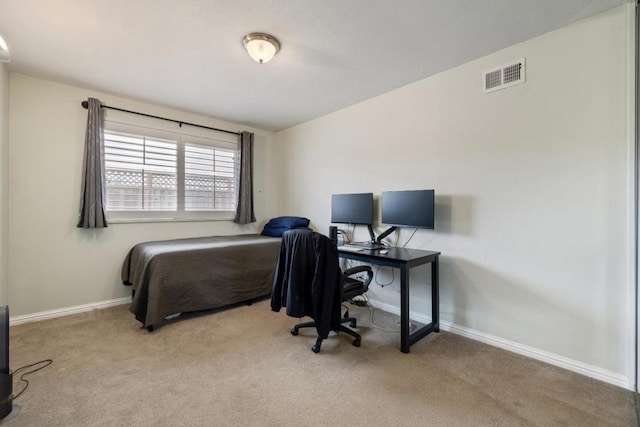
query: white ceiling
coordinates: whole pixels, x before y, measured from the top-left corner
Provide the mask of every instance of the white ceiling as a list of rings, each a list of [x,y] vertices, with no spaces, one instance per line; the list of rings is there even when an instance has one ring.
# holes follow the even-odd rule
[[[432,75],[623,3],[627,0],[221,0],[0,0],[0,33],[9,46],[12,59],[9,70],[271,130],[284,129]],[[243,34],[256,31],[271,33],[282,43],[281,51],[270,63],[261,65],[252,61],[241,46]]]

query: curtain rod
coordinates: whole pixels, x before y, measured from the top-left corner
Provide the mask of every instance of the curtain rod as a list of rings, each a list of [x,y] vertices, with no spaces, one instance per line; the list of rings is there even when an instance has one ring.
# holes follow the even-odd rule
[[[157,119],[171,122],[178,123],[181,128],[183,125],[187,125],[200,128],[231,134],[238,135],[240,134],[237,132],[206,126],[172,119],[162,117],[133,111],[110,106],[104,105],[104,104],[100,107],[119,111],[123,112]],[[88,109],[88,101],[82,101],[81,104],[84,109]]]

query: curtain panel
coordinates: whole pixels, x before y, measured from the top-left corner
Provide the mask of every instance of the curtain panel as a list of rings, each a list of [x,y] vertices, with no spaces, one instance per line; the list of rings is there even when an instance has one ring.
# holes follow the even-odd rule
[[[248,224],[256,221],[253,204],[253,144],[254,134],[247,131],[242,131],[239,136],[240,156],[238,193],[236,213],[234,223],[241,224]]]
[[[82,183],[80,201],[80,216],[77,228],[106,228],[107,224],[104,208],[105,196],[104,173],[104,146],[103,141],[104,115],[101,102],[94,98],[88,98],[88,111],[83,164]]]

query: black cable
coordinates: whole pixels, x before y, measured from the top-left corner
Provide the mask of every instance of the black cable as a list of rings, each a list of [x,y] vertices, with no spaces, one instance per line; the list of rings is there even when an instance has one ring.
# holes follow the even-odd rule
[[[20,375],[19,381],[26,384],[24,388],[18,393],[13,396],[13,400],[17,398],[27,389],[29,385],[29,381],[24,378],[28,375],[34,373],[52,364],[52,359],[46,359],[29,365],[23,366],[17,369],[12,373],[15,375],[20,371],[44,363],[44,365],[30,371],[24,373]]]
[[[392,278],[390,279],[392,280],[387,283],[380,283],[378,279],[378,274],[380,270],[383,267],[380,265],[378,265],[375,272],[375,283],[377,284],[383,288],[386,286],[393,284],[395,280],[395,273],[394,268],[390,267],[392,274]]]

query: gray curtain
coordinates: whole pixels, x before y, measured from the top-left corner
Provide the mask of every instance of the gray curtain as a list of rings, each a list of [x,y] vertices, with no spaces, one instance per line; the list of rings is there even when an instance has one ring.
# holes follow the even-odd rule
[[[254,134],[250,132],[244,131],[239,134],[240,157],[239,170],[239,182],[237,186],[237,207],[234,222],[240,224],[246,224],[256,222],[253,205],[253,142]]]
[[[103,228],[107,226],[104,210],[104,203],[105,199],[103,138],[104,116],[100,101],[94,98],[88,98],[88,113],[85,142],[81,195],[80,200],[80,218],[77,227],[84,228]]]

